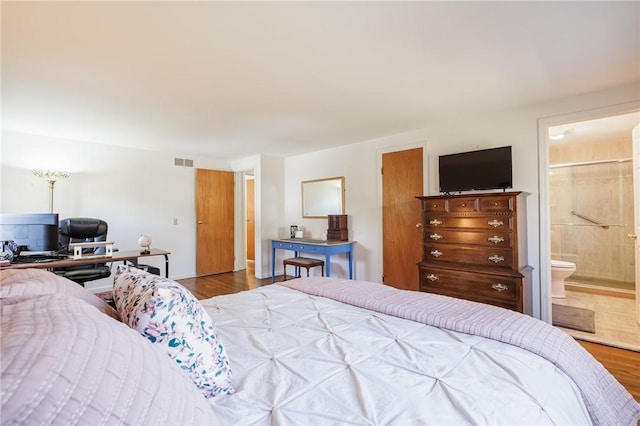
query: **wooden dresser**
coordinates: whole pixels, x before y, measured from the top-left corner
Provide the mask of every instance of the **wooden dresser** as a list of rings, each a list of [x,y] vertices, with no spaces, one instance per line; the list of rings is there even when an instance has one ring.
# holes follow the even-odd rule
[[[417,197],[422,202],[423,253],[422,260],[419,264],[420,290],[499,306],[521,312],[530,313],[529,295],[532,269],[527,263],[526,220],[526,197],[530,194],[523,192],[505,192],[470,195],[450,195]]]

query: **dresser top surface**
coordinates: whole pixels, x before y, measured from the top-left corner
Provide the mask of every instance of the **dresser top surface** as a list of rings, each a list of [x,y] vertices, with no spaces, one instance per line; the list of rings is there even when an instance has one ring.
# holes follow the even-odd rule
[[[491,197],[514,196],[518,196],[525,197],[531,194],[523,191],[513,191],[511,192],[502,192],[480,193],[451,194],[444,194],[429,196],[416,196],[417,199],[440,199],[463,198],[482,198]]]

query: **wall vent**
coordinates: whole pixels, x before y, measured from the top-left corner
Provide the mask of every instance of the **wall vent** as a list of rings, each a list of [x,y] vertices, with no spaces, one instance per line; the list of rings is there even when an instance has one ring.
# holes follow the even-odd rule
[[[193,160],[191,159],[174,158],[174,165],[176,166],[193,167]]]

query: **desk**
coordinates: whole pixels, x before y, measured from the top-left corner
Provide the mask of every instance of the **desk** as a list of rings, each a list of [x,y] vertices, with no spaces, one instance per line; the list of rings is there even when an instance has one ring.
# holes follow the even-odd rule
[[[1,269],[25,269],[30,268],[49,269],[99,263],[106,263],[122,261],[131,261],[136,267],[140,258],[155,256],[164,256],[165,260],[165,275],[168,279],[169,273],[169,262],[168,255],[172,253],[168,251],[157,249],[151,249],[149,253],[142,253],[138,250],[118,251],[114,251],[112,257],[88,258],[75,260],[71,257],[67,259],[58,260],[47,262],[21,263],[13,263],[1,267]]]
[[[349,279],[353,279],[353,245],[356,241],[330,241],[307,239],[278,239],[272,241],[272,282],[275,282],[275,261],[277,249],[294,251],[297,257],[299,252],[321,254],[325,256],[326,272],[326,276],[329,277],[331,271],[330,256],[335,254],[348,253],[349,269]]]

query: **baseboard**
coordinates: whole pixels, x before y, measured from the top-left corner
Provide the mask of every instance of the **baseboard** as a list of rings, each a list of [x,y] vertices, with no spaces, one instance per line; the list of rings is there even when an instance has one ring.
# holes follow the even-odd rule
[[[566,282],[565,285],[565,290],[608,296],[624,298],[631,299],[636,299],[635,291],[630,290],[618,289],[614,289],[607,287],[590,285],[586,284],[578,284]]]

